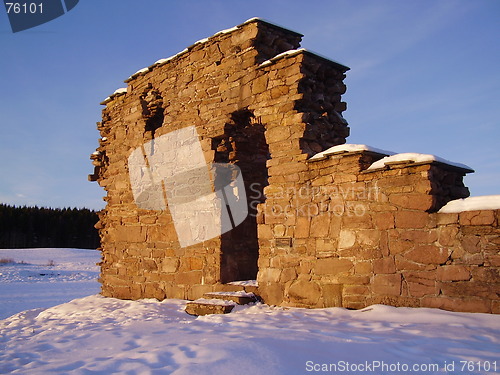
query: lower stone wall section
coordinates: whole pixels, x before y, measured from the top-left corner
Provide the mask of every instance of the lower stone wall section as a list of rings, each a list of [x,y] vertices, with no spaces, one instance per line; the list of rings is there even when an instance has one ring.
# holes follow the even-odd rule
[[[259,262],[259,292],[267,304],[308,307],[327,307],[336,306],[356,309],[379,303],[397,306],[434,307],[449,310],[471,312],[500,313],[500,210],[473,211],[452,214],[436,213],[443,204],[457,196],[445,196],[443,187],[435,181],[454,180],[457,185],[447,191],[468,193],[461,183],[460,171],[434,163],[395,166],[383,171],[365,172],[368,165],[381,156],[367,153],[359,153],[331,157],[327,160],[309,164],[309,171],[302,174],[302,184],[295,187],[271,185],[265,189],[267,200],[260,208],[262,215],[259,226],[260,255]],[[286,213],[284,207],[292,207]]]
[[[432,307],[458,311],[473,312],[500,313],[500,257],[497,252],[500,241],[500,230],[498,226],[500,211],[473,211],[456,214],[431,214],[428,226],[420,230],[404,231],[392,230],[388,231],[389,241],[388,255],[381,259],[372,261],[374,275],[370,278],[369,295],[356,293],[356,287],[344,286],[344,303],[346,307],[357,307],[368,304],[381,303],[399,306]]]

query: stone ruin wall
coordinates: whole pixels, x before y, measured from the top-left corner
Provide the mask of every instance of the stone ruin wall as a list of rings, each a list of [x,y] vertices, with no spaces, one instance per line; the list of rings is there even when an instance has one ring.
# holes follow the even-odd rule
[[[259,260],[259,291],[266,302],[270,304],[311,307],[341,306],[348,308],[360,308],[379,303],[397,306],[432,307],[458,311],[500,313],[500,253],[500,210],[473,211],[449,214],[436,212],[448,201],[470,195],[462,180],[465,170],[436,162],[410,164],[406,163],[394,164],[382,170],[367,171],[367,167],[384,156],[373,152],[362,151],[344,153],[299,165],[292,173],[298,175],[298,183],[267,187],[265,191],[267,198],[259,230],[261,253]],[[283,213],[282,207],[291,207],[289,211]]]
[[[258,66],[263,62],[283,52],[298,48],[302,35],[254,19],[229,32],[223,32],[191,47],[171,60],[152,66],[128,79],[127,93],[117,92],[104,102],[103,119],[97,126],[101,134],[100,146],[93,158],[96,169],[90,180],[96,180],[107,192],[105,209],[101,212],[98,227],[101,235],[103,255],[101,278],[103,295],[121,298],[198,298],[205,292],[222,289],[224,282],[256,278],[258,251],[256,212],[234,230],[219,237],[187,248],[180,248],[170,212],[138,209],[133,199],[127,168],[127,159],[133,149],[157,136],[191,125],[196,126],[207,162],[226,162],[238,164],[243,173],[248,192],[251,183],[263,200],[262,190],[272,178],[267,171],[266,162],[270,157],[291,163],[295,160],[305,160],[308,155],[302,154],[301,147],[311,154],[323,147],[345,142],[348,128],[339,113],[327,124],[332,130],[316,144],[305,133],[315,133],[301,118],[311,115],[311,123],[322,120],[313,118],[315,110],[302,114],[296,102],[309,96],[300,92],[309,72],[303,70],[320,58],[303,51],[292,56],[282,56],[266,67]],[[333,88],[327,93],[330,113],[341,108],[340,95],[344,91],[342,65],[329,63],[321,70],[328,71]]]
[[[460,311],[500,312],[499,211],[464,212],[459,214],[441,214],[436,211],[450,200],[469,195],[462,182],[464,171],[437,163],[414,165],[394,165],[385,170],[367,172],[367,166],[384,156],[371,152],[344,153],[316,161],[308,161],[311,156],[332,146],[345,143],[350,131],[341,113],[347,108],[340,98],[345,91],[344,79],[347,68],[299,48],[301,35],[256,19],[195,44],[172,59],[161,61],[129,77],[127,89],[116,93],[104,102],[103,121],[97,124],[102,138],[94,158],[95,172],[91,177],[106,190],[106,207],[100,214],[99,228],[102,244],[101,281],[103,295],[125,299],[168,298],[195,299],[210,291],[227,290],[229,281],[258,278],[260,296],[269,304],[311,307],[343,306],[349,308],[361,308],[374,303],[383,303],[399,306],[428,306]],[[190,125],[196,126],[207,162],[234,163],[241,168],[247,190],[251,215],[236,229],[200,244],[181,248],[168,210],[158,211],[139,209],[134,202],[127,169],[127,159],[132,150],[156,137]]]

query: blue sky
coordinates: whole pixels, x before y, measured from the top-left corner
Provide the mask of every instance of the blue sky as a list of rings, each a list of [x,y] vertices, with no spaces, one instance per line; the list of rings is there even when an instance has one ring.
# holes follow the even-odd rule
[[[101,117],[101,101],[119,87],[125,87],[123,80],[139,69],[178,52],[198,40],[254,17],[260,17],[304,34],[302,46],[349,66],[346,82],[348,90],[344,97],[349,109],[343,113],[352,128],[348,143],[360,143],[397,152],[430,153],[471,166],[477,172],[465,178],[472,195],[500,194],[500,43],[500,0],[457,1],[441,0],[400,1],[396,0],[362,1],[285,1],[201,0],[179,1],[153,0],[82,0],[75,8],[63,16],[36,28],[12,34],[5,10],[0,9],[0,203],[102,209],[104,190],[86,179],[93,169],[89,156],[97,146],[98,133],[95,124]]]

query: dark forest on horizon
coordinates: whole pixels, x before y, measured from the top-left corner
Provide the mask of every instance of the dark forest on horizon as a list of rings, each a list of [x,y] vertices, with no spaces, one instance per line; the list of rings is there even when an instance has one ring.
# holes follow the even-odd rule
[[[94,210],[71,208],[48,208],[33,206],[15,206],[0,204],[0,248],[72,248],[95,249],[101,246],[98,233],[94,226],[98,220],[97,214]]]

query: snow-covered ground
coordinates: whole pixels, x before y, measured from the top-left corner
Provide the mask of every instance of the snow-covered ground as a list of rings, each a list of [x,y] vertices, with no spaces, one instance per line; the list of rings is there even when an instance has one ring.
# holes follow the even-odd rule
[[[230,314],[193,317],[183,311],[186,300],[167,300],[160,302],[154,300],[126,301],[103,297],[95,294],[46,309],[39,308],[19,313],[0,321],[0,373],[27,374],[236,374],[306,374],[315,373],[342,374],[491,374],[500,373],[500,316],[484,314],[455,313],[432,309],[397,308],[377,305],[358,311],[335,308],[313,310],[271,307],[261,304],[238,306]],[[74,281],[61,276],[59,288]],[[82,250],[69,251],[77,258]],[[54,255],[56,265],[65,263]],[[68,254],[68,264],[77,265],[79,261],[71,261]],[[37,298],[33,295],[33,305]]]
[[[51,307],[77,298],[99,293],[100,287],[98,282],[99,268],[96,263],[100,261],[100,252],[95,250],[50,248],[52,249],[0,249],[0,320],[14,314],[29,309],[41,307]],[[5,264],[1,261],[11,260],[15,262]]]

